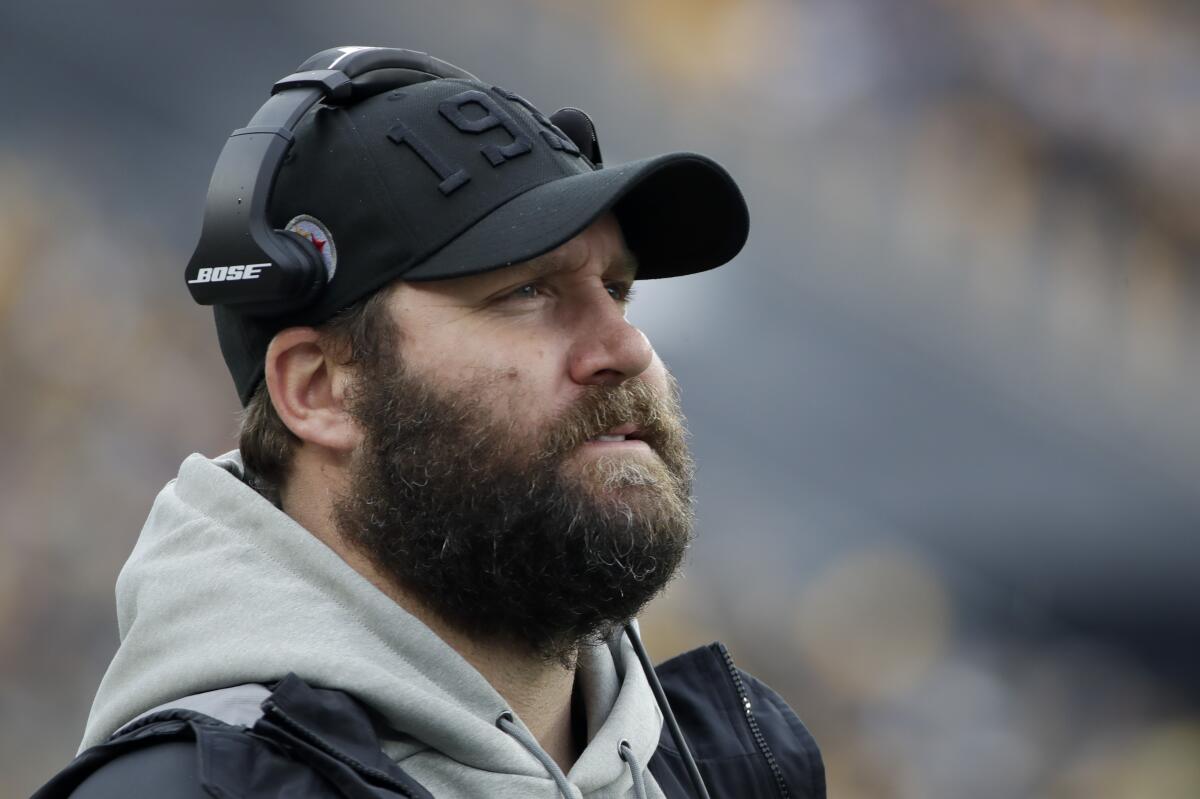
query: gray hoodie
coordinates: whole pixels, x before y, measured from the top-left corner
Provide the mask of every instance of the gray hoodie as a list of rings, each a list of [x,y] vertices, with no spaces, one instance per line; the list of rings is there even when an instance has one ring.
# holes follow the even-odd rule
[[[626,636],[583,651],[577,674],[586,709],[588,746],[566,775],[569,788],[554,779],[544,763],[549,761],[520,721],[498,727],[496,721],[508,708],[503,697],[468,663],[422,623],[370,584],[330,549],[243,482],[238,452],[211,460],[195,453],[183,462],[178,476],[161,491],[115,587],[121,645],[102,681],[87,724],[81,749],[96,744],[148,709],[191,695],[235,685],[275,682],[292,671],[313,686],[343,690],[381,714],[391,728],[385,735],[385,751],[437,797],[559,798],[566,789],[573,799],[632,796],[632,769],[618,754],[625,740],[641,768],[647,797],[663,797],[646,766],[657,748],[662,719],[645,676]]]

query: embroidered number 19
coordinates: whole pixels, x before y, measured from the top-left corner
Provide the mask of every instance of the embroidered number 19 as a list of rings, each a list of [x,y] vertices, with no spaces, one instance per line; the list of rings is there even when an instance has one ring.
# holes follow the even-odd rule
[[[478,134],[501,127],[512,137],[512,141],[502,146],[491,143],[486,144],[479,150],[494,168],[532,151],[532,142],[506,109],[493,96],[476,89],[469,89],[444,100],[438,106],[438,113],[462,133]],[[387,137],[397,145],[406,145],[428,166],[437,174],[440,180],[438,187],[442,194],[448,196],[471,180],[467,169],[444,160],[432,146],[409,127],[398,122],[388,132]],[[546,143],[554,149],[578,156],[580,151],[573,141],[530,103],[522,97],[499,87],[492,87],[494,91],[502,97],[525,108],[543,129],[539,131]],[[487,112],[482,116],[470,119],[462,109],[469,104],[479,105]]]

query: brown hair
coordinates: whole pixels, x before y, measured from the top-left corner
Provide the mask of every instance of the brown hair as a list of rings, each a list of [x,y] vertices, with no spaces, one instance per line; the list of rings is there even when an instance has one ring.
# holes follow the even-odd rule
[[[286,427],[276,411],[265,380],[260,381],[240,415],[239,445],[248,483],[278,506],[282,489],[287,479],[295,447],[301,440]],[[369,371],[396,343],[399,334],[387,311],[387,300],[395,287],[395,283],[373,293],[344,309],[316,328],[324,342],[332,345],[344,365],[353,365],[357,372]]]

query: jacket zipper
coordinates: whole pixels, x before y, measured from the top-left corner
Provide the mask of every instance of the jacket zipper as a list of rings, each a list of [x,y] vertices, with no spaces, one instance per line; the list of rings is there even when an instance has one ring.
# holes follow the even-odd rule
[[[766,761],[774,778],[780,797],[787,799],[791,796],[782,772],[760,728],[756,718],[743,681],[734,663],[731,655],[724,644],[716,642],[723,659],[728,674],[737,693],[753,738],[760,752]]]
[[[278,722],[290,732],[301,740],[356,771],[380,782],[407,797],[415,797],[410,788],[384,772],[367,765],[333,747],[319,736],[288,716],[269,698],[261,704],[265,715]]]

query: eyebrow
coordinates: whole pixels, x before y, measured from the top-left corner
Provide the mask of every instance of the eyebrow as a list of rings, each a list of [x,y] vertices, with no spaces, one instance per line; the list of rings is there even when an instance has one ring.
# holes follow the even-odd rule
[[[525,262],[523,266],[529,269],[536,277],[546,277],[567,269],[568,265],[562,253],[557,251],[552,251]],[[627,275],[631,280],[636,278],[639,266],[636,256],[630,250],[623,250],[621,254],[609,262],[609,267],[615,266]]]

